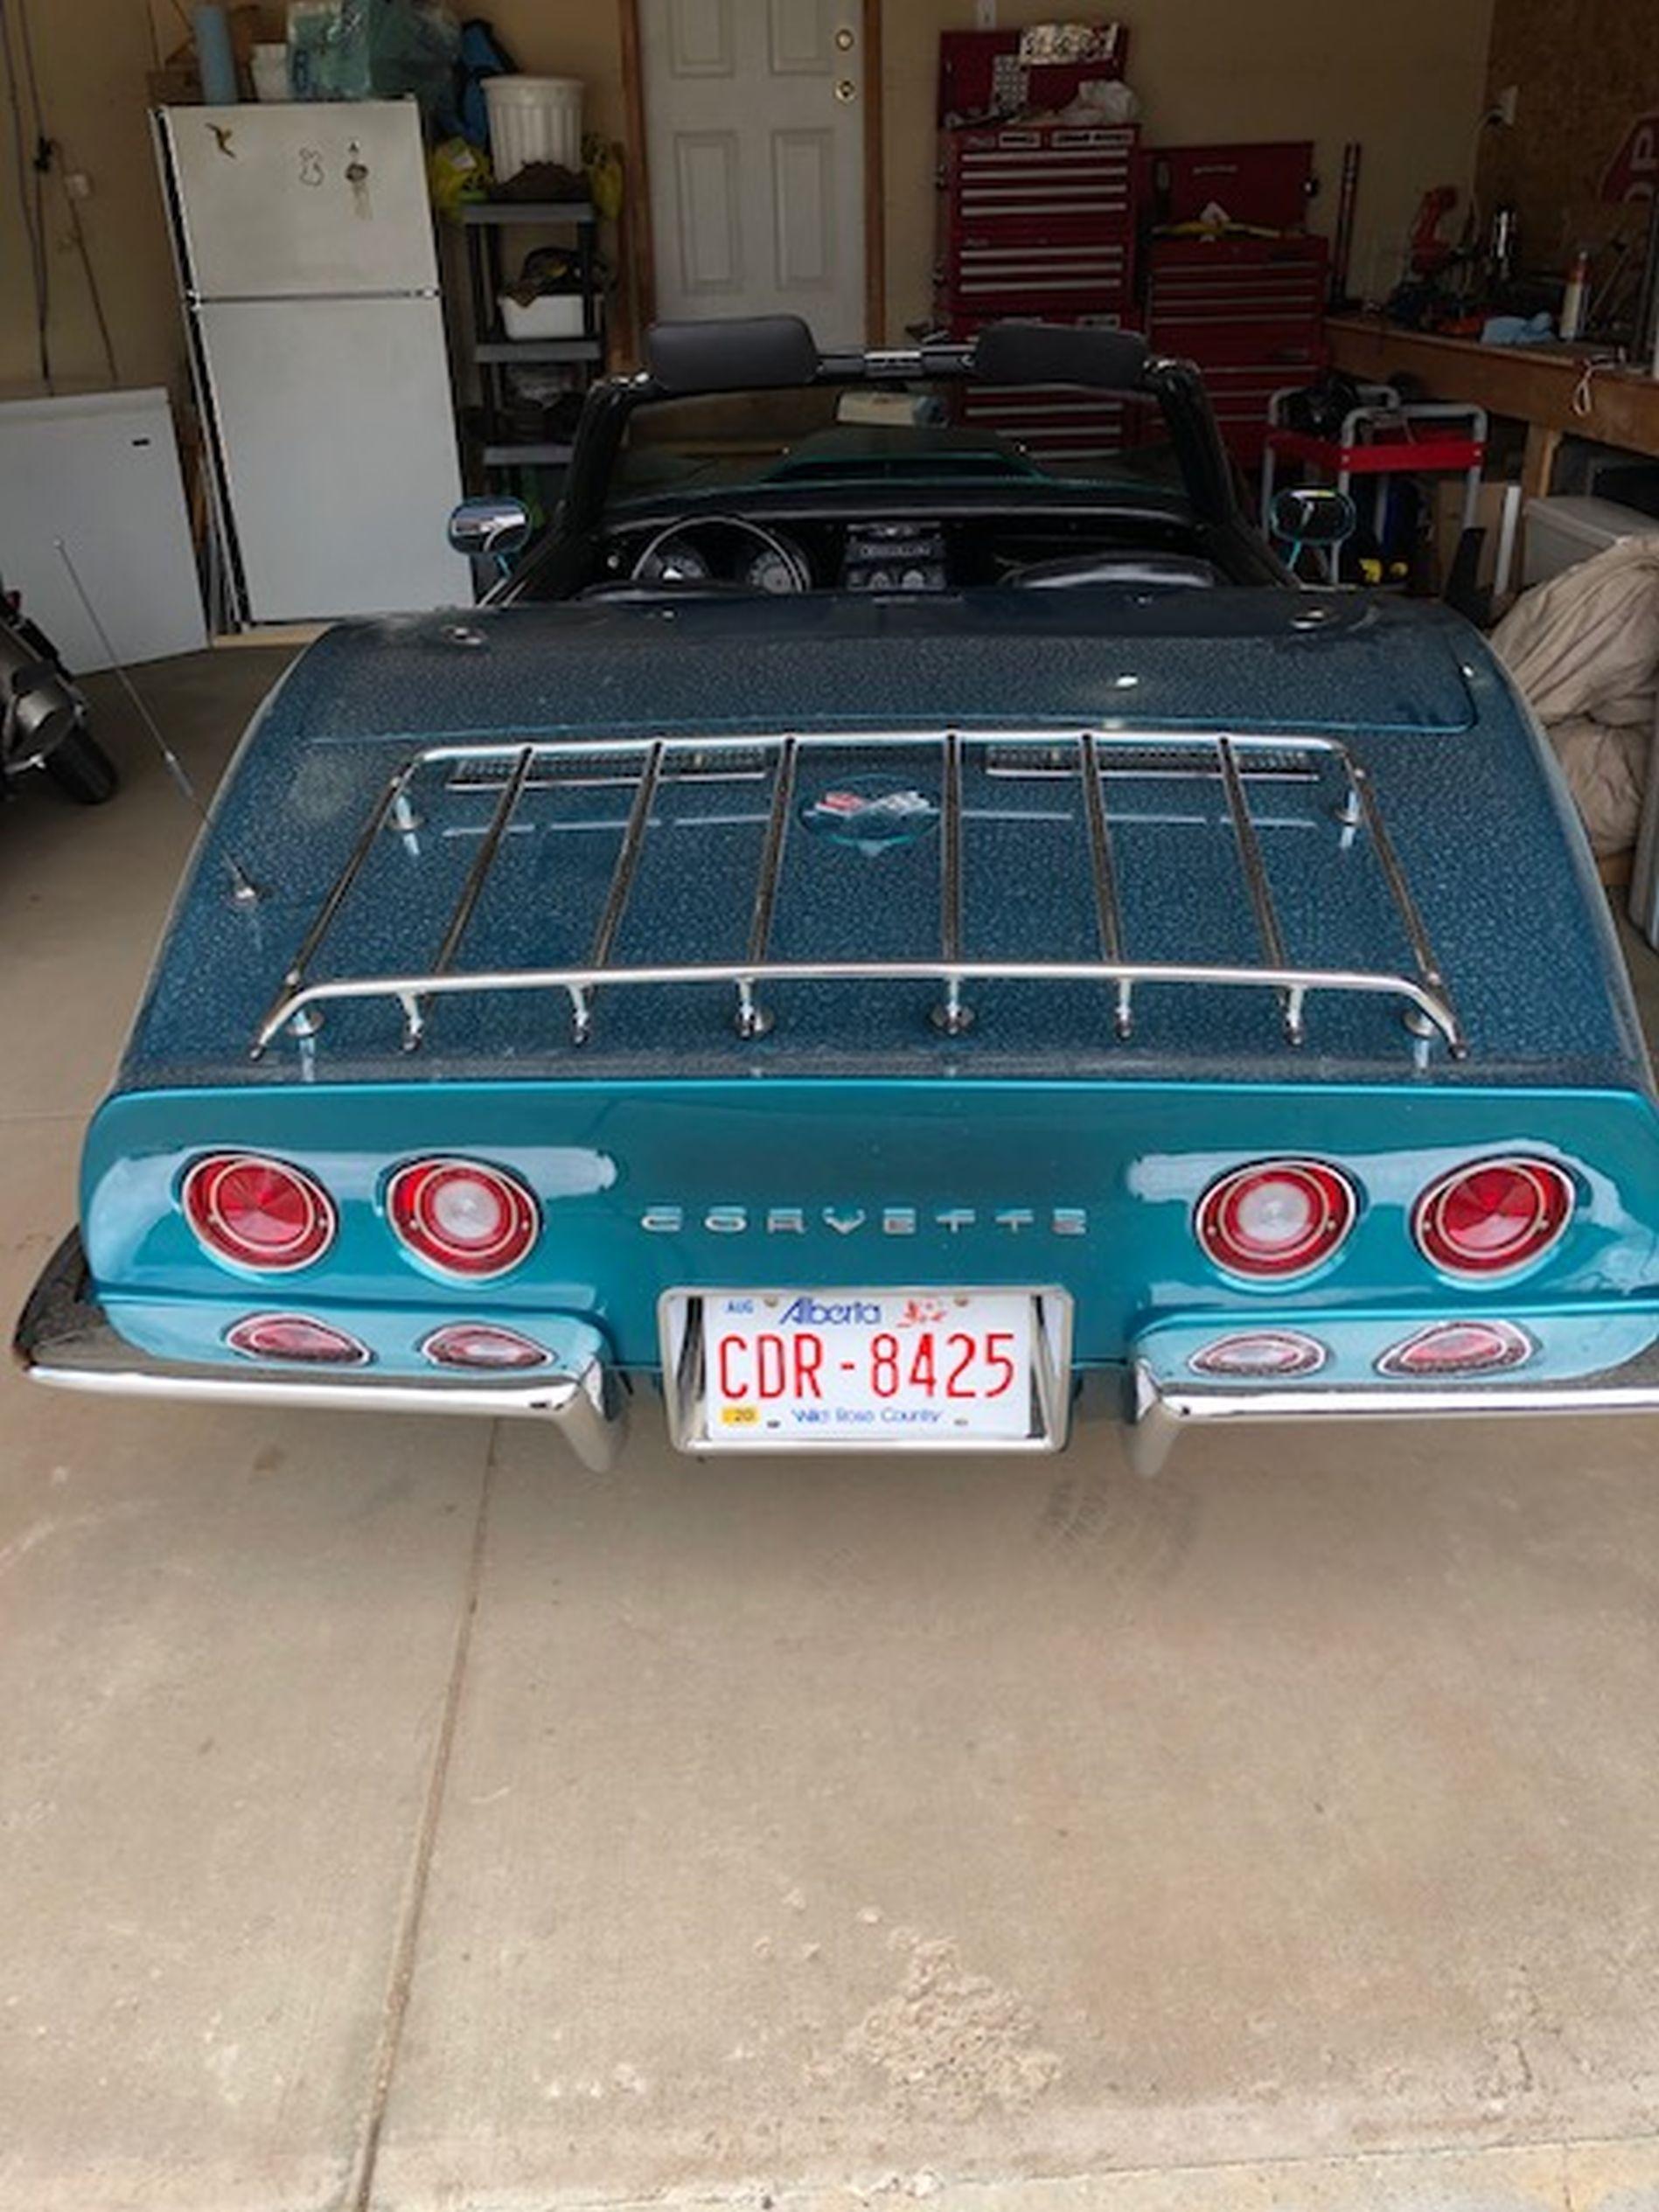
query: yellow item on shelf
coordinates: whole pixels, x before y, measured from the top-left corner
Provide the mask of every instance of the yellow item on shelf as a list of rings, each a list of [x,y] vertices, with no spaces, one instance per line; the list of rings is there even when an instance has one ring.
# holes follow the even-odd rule
[[[491,173],[487,157],[464,138],[457,136],[443,140],[431,150],[428,158],[429,185],[433,205],[441,212],[449,212],[463,204],[481,201],[487,197]]]
[[[604,219],[615,221],[621,210],[625,188],[620,146],[613,143],[591,136],[584,141],[582,151],[589,192],[597,213]]]

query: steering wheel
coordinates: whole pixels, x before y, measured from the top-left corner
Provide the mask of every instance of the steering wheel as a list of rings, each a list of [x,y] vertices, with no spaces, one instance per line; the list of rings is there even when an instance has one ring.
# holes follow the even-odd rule
[[[712,580],[702,555],[692,547],[701,572],[679,579],[664,574],[671,549],[678,539],[690,540],[704,532],[722,528],[755,540],[779,565],[775,573],[780,581],[752,584],[753,588],[778,593],[805,593],[812,588],[811,574],[802,553],[787,539],[739,514],[720,513],[679,519],[666,525],[651,537],[631,570],[631,581],[652,585],[684,581],[702,583]],[[756,563],[751,561],[742,581],[751,581]]]

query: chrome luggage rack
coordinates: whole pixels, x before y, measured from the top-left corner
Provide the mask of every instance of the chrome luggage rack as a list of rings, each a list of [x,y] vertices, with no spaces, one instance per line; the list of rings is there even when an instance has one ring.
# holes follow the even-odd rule
[[[1307,999],[1316,993],[1367,994],[1399,1001],[1406,1027],[1420,1043],[1439,1037],[1455,1059],[1467,1054],[1467,1040],[1426,928],[1383,818],[1368,771],[1338,740],[1315,736],[1177,732],[949,730],[939,732],[528,740],[427,746],[402,761],[371,810],[342,869],[325,894],[256,1032],[250,1052],[258,1060],[281,1033],[314,1037],[330,1004],[386,998],[402,1010],[401,1048],[415,1051],[427,1034],[431,1001],[457,995],[542,991],[568,998],[575,1045],[590,1038],[598,992],[653,986],[719,985],[735,995],[731,1020],[742,1038],[760,1038],[773,1026],[766,986],[791,982],[934,982],[943,992],[930,1018],[945,1035],[962,1035],[974,1022],[971,985],[1012,981],[1108,986],[1118,1039],[1133,1036],[1138,991],[1176,984],[1275,992],[1287,1044],[1304,1044]],[[938,953],[902,960],[778,960],[768,956],[801,756],[830,748],[868,768],[933,750],[939,775]],[[964,955],[964,754],[977,748],[986,776],[1040,776],[1079,790],[1090,866],[1097,957],[1050,960],[976,958]],[[1136,960],[1127,955],[1108,784],[1114,776],[1217,779],[1262,957],[1244,964]],[[620,964],[611,957],[665,783],[682,780],[764,783],[764,822],[744,950],[730,960]],[[457,963],[487,881],[526,791],[579,784],[618,786],[631,792],[606,892],[582,964],[469,970]],[[1409,970],[1306,967],[1292,962],[1262,850],[1250,785],[1327,779],[1341,785],[1330,817],[1342,846],[1367,838],[1411,953]],[[444,789],[498,794],[460,889],[429,959],[396,973],[318,975],[319,959],[380,840],[419,831],[411,787],[429,770],[447,771]]]

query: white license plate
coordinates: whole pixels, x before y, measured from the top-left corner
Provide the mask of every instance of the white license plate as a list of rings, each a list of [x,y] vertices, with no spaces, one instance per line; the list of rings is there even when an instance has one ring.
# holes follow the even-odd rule
[[[665,1358],[676,1441],[689,1449],[833,1447],[1053,1449],[1062,1439],[1069,1304],[1059,1293],[1021,1290],[838,1290],[676,1293],[665,1302]]]

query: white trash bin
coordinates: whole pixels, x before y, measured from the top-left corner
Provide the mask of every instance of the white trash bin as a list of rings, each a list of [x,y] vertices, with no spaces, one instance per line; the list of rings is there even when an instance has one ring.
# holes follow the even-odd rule
[[[1578,495],[1555,495],[1528,499],[1524,511],[1525,532],[1523,580],[1526,588],[1544,581],[1630,538],[1659,534],[1659,518],[1606,499]]]
[[[578,172],[582,169],[582,80],[513,74],[484,79],[484,88],[488,113],[491,159],[497,183],[505,183],[525,166],[550,162]]]

